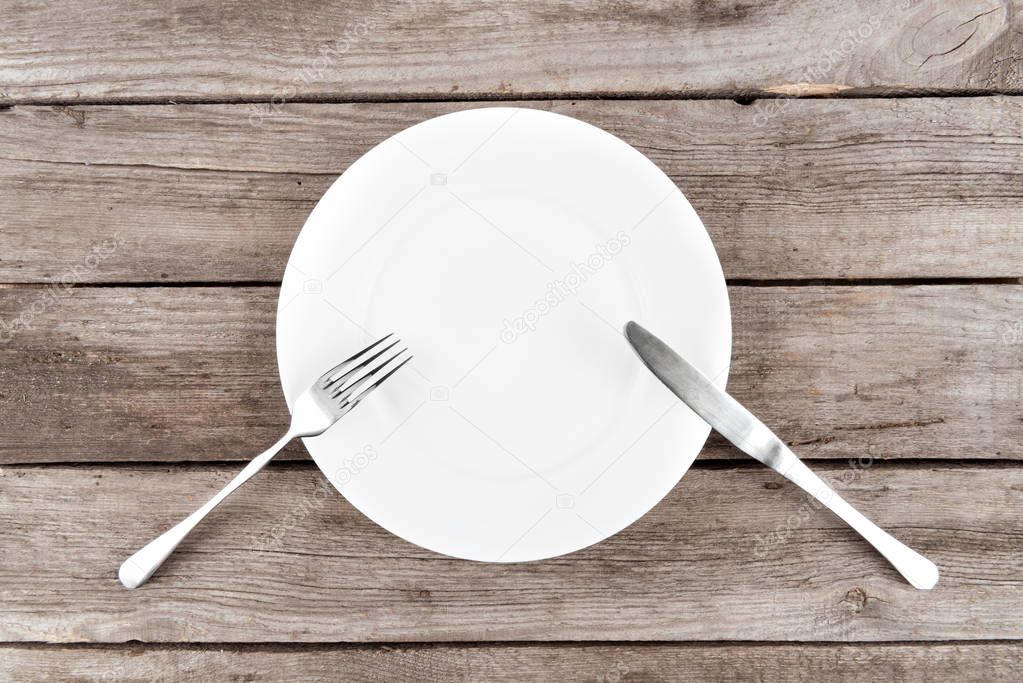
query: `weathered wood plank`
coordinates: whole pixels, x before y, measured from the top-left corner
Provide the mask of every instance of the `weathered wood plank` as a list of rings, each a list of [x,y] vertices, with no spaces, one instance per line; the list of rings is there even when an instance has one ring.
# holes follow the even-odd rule
[[[310,464],[276,465],[236,494],[189,538],[149,584],[131,593],[116,583],[116,568],[123,557],[193,509],[235,475],[236,467],[4,467],[0,483],[0,544],[5,550],[0,577],[0,639],[7,641],[80,642],[167,641],[242,642],[648,640],[841,641],[1019,639],[1023,634],[1023,522],[1018,513],[1023,493],[1023,468],[1015,466],[955,467],[884,465],[855,469],[835,464],[819,468],[854,505],[942,567],[942,582],[932,591],[915,591],[851,530],[825,511],[810,507],[805,495],[765,468],[695,469],[651,513],[612,539],[570,556],[536,563],[501,565],[453,560],[410,545],[374,525],[340,498],[320,493],[321,475]]]
[[[6,7],[0,18],[0,102],[226,98],[296,98],[482,97],[584,93],[593,95],[822,94],[896,92],[1001,92],[1023,88],[1018,40],[1021,13],[1019,1],[963,0],[869,0],[857,3],[745,2],[677,2],[609,3],[598,0],[501,3],[461,0],[451,3],[300,2],[284,6],[273,2],[157,4],[81,0],[73,3],[18,2]]]
[[[0,397],[6,435],[0,447],[0,462],[231,460],[246,459],[283,433],[288,415],[277,380],[274,334],[277,288],[76,288],[69,291],[21,287],[0,290]],[[732,287],[734,342],[730,390],[807,458],[1023,458],[1023,322],[1023,286]],[[713,436],[704,457],[736,457],[736,451]],[[301,447],[294,445],[288,453],[301,456]]]
[[[730,101],[599,101],[519,102],[579,117],[612,131],[650,156],[684,191],[708,225],[728,278],[751,279],[964,277],[1023,277],[1023,98],[994,98],[760,101],[745,107]],[[279,281],[295,236],[318,198],[340,172],[373,145],[406,126],[472,104],[406,104],[290,105],[256,126],[243,105],[48,108],[20,106],[0,113],[0,282],[36,282],[67,277],[83,282]],[[120,244],[92,267],[85,267],[91,252],[117,236]]]
[[[251,443],[273,443],[286,428],[288,415],[276,371],[274,334],[277,288],[229,288],[59,289],[20,288],[0,290],[0,338],[8,342],[1,345],[0,402],[7,424],[2,447],[3,461],[37,460],[41,450],[51,454],[41,460],[200,460],[254,456]],[[296,443],[289,448],[291,455],[305,452]]]
[[[404,681],[419,683],[456,681],[548,681],[595,680],[607,683],[635,680],[678,681],[709,680],[750,681],[922,681],[951,680],[969,682],[1018,681],[1023,674],[1023,647],[1018,643],[960,643],[952,644],[759,644],[505,645],[453,646],[309,646],[300,648],[220,647],[214,650],[196,647],[111,646],[94,647],[54,646],[50,647],[0,646],[0,676],[22,682],[65,680],[139,681],[216,680],[304,681],[371,680]]]

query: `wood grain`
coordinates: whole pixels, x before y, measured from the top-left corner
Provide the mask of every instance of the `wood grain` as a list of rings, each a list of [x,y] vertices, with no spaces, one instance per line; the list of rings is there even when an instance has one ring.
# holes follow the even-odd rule
[[[0,608],[0,639],[7,641],[376,642],[632,640],[847,641],[1019,639],[1023,608],[1023,527],[1018,511],[1023,495],[1023,469],[1016,466],[954,467],[879,464],[859,470],[836,464],[818,468],[850,502],[942,568],[941,584],[932,591],[915,591],[862,540],[831,514],[810,505],[804,494],[764,467],[693,469],[655,509],[622,533],[584,551],[542,562],[505,565],[453,560],[412,546],[376,526],[322,485],[324,480],[311,464],[275,465],[236,494],[190,536],[149,585],[130,593],[117,584],[116,569],[122,558],[191,511],[235,475],[235,466],[4,467],[0,483],[0,544],[5,550]]]
[[[951,644],[870,644],[848,645],[816,644],[701,644],[402,646],[311,646],[300,649],[268,646],[207,648],[174,646],[77,647],[71,646],[34,647],[0,646],[0,676],[17,681],[92,680],[126,681],[229,680],[305,681],[368,680],[408,681],[414,683],[457,681],[548,681],[595,680],[605,683],[636,680],[665,681],[721,680],[738,681],[798,681],[810,679],[847,682],[951,680],[969,682],[1018,681],[1023,672],[1023,651],[1019,643],[959,643]]]
[[[759,101],[747,107],[728,101],[598,101],[516,102],[581,118],[611,131],[641,150],[672,177],[701,215],[714,240],[727,276],[734,279],[986,278],[1023,277],[1023,98]],[[243,105],[19,107],[0,112],[0,282],[40,282],[64,278],[77,282],[279,282],[294,240],[312,207],[336,176],[374,144],[421,120],[473,104],[405,104],[289,105],[278,115],[254,119]],[[117,237],[119,245],[103,258],[90,260],[93,251]]]
[[[558,0],[419,2],[354,1],[174,3],[12,0],[0,9],[0,527],[0,679],[7,680],[737,680],[1021,680],[1023,671],[1023,521],[1023,326],[1023,0],[868,0],[852,3]],[[342,171],[379,141],[421,120],[494,101],[572,115],[613,132],[655,161],[686,194],[708,227],[731,285],[735,340],[730,388],[863,512],[940,564],[943,579],[933,592],[914,591],[854,533],[787,483],[712,436],[698,464],[652,512],[612,539],[567,557],[516,566],[469,563],[435,555],[387,534],[335,494],[298,446],[234,496],[190,537],[149,586],[128,593],[115,582],[118,562],[225,485],[243,460],[278,437],[285,420],[273,351],[277,288],[294,238],[316,201]]]
[[[0,408],[7,423],[0,462],[237,460],[250,458],[284,432],[288,413],[279,387],[273,348],[277,288],[78,288],[61,290],[19,287],[0,291]],[[828,287],[731,287],[734,340],[730,390],[803,455],[812,458],[1023,458],[1023,329],[1019,324],[1023,288],[1012,285],[992,286]],[[743,457],[715,436],[704,451],[705,457]],[[304,458],[300,445],[287,452]]]
[[[280,101],[298,98],[481,98],[574,93],[608,96],[780,94],[794,96],[835,94],[1004,92],[1021,90],[1019,0],[868,0],[854,4],[751,1],[610,3],[599,0],[500,2],[343,2],[336,0],[282,4],[264,0],[252,2],[155,4],[82,0],[72,3],[18,2],[0,14],[0,97],[7,102],[186,100],[245,98]]]

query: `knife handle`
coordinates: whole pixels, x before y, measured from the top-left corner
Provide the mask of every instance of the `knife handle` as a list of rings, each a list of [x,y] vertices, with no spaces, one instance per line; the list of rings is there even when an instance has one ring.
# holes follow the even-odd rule
[[[813,472],[790,450],[783,443],[780,449],[775,450],[775,457],[772,462],[764,462],[812,496],[853,528],[898,570],[910,584],[919,589],[931,589],[937,584],[939,576],[938,568],[929,560],[902,543],[872,522],[837,494],[832,488]]]

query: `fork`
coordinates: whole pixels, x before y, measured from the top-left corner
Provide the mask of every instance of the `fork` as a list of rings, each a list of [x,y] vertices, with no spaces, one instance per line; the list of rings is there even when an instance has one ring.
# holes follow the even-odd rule
[[[146,582],[191,531],[218,505],[240,486],[261,470],[286,445],[296,437],[308,437],[320,435],[338,421],[412,358],[412,354],[404,355],[408,347],[392,353],[388,353],[401,342],[396,339],[381,348],[393,335],[389,334],[324,373],[296,399],[289,428],[283,437],[267,450],[257,456],[230,482],[204,505],[173,527],[143,547],[122,563],[118,573],[119,580],[127,589],[134,589]]]

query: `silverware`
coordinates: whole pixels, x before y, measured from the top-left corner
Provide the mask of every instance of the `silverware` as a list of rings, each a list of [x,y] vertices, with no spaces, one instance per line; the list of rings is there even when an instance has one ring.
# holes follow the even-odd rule
[[[728,394],[715,386],[713,382],[659,339],[636,323],[630,321],[626,326],[626,336],[647,367],[678,397],[725,438],[741,450],[774,470],[807,492],[847,523],[872,545],[917,589],[931,589],[937,584],[939,576],[938,568],[929,560],[906,546],[870,521],[844,500],[816,475],[766,426]]]
[[[206,515],[240,486],[256,474],[293,438],[315,436],[323,433],[350,411],[413,357],[405,354],[407,348],[391,352],[400,342],[396,339],[385,345],[392,335],[388,335],[327,371],[295,400],[290,428],[281,439],[267,450],[253,459],[241,472],[207,503],[169,530],[152,541],[123,562],[119,570],[119,579],[126,588],[133,589],[145,583],[182,541]]]

